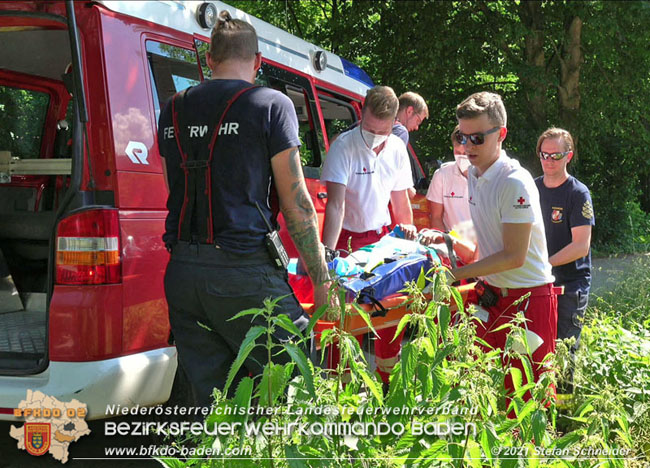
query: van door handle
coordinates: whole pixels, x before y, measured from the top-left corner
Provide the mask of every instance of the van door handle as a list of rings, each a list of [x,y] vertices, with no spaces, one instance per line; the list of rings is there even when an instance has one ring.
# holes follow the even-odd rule
[[[318,192],[317,197],[319,199],[326,199],[328,196],[326,192]]]

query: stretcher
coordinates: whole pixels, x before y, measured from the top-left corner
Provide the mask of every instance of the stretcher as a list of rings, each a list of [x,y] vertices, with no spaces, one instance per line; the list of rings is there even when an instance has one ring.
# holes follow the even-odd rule
[[[385,311],[372,304],[359,304],[357,305],[367,312],[371,319],[371,323],[376,330],[397,326],[404,315],[412,312],[408,309],[409,297],[402,294],[395,294],[380,301]],[[370,332],[370,328],[352,304],[346,304],[346,312],[343,324],[343,330],[353,335],[362,335]],[[314,329],[317,335],[324,330],[340,326],[340,321],[331,321],[319,320]],[[466,285],[462,285],[457,288],[460,293],[464,303],[466,303],[469,294],[474,288],[474,282]],[[314,308],[313,304],[301,304],[310,317],[314,313]],[[457,312],[456,303],[452,300],[449,305],[452,313]],[[428,295],[426,299],[431,300],[431,295]]]

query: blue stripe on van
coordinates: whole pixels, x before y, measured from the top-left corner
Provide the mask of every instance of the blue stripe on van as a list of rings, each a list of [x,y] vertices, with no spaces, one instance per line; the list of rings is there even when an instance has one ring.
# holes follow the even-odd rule
[[[328,64],[327,67],[328,68],[342,74],[344,74],[344,71],[341,69],[334,66]]]
[[[289,48],[280,44],[274,42],[258,36],[258,40],[269,45],[279,48],[287,52],[308,60],[309,60],[309,56],[301,53],[295,50]]]

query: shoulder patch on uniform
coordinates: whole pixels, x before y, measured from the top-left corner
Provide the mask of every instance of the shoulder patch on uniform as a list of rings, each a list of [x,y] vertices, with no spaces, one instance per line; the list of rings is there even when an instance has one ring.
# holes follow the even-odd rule
[[[519,197],[516,201],[516,203],[512,206],[516,209],[527,209],[531,206],[523,196],[519,196]]]
[[[583,205],[582,210],[582,214],[585,219],[589,219],[593,218],[594,214],[593,212],[593,208],[590,201],[588,199]]]

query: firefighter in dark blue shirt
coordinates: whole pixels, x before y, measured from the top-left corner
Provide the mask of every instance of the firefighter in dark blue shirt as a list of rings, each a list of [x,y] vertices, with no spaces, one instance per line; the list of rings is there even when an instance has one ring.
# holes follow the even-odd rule
[[[549,128],[539,138],[537,144],[537,153],[540,159],[544,175],[536,179],[544,221],[549,257],[556,285],[563,286],[565,290],[563,295],[558,296],[558,339],[576,338],[571,350],[572,354],[577,350],[591,283],[591,256],[590,245],[592,229],[595,223],[594,212],[590,192],[586,186],[568,173],[567,166],[574,154],[574,143],[569,131],[557,128]],[[560,385],[559,393],[572,393],[572,378],[570,374],[568,380]]]
[[[265,244],[268,225],[275,226],[278,209],[282,211],[288,229],[314,284],[316,307],[327,301],[328,273],[315,210],[304,181],[299,153],[298,121],[292,102],[280,92],[252,85],[261,63],[256,32],[250,24],[230,17],[224,10],[212,32],[210,49],[206,56],[213,78],[177,94],[169,101],[160,116],[158,143],[169,188],[168,215],[163,240],[172,254],[164,279],[170,322],[181,364],[188,375],[197,405],[210,407],[212,388],[224,388],[229,370],[250,327],[262,323],[251,323],[250,316],[228,322],[239,311],[261,306],[264,298],[284,296],[275,312],[287,315],[301,331],[306,327],[308,319],[289,287],[286,270],[277,266]],[[256,347],[237,377],[259,373],[266,360],[265,351]],[[290,334],[281,328],[275,333],[278,341],[290,339]],[[288,359],[286,353],[273,358],[280,363]]]

